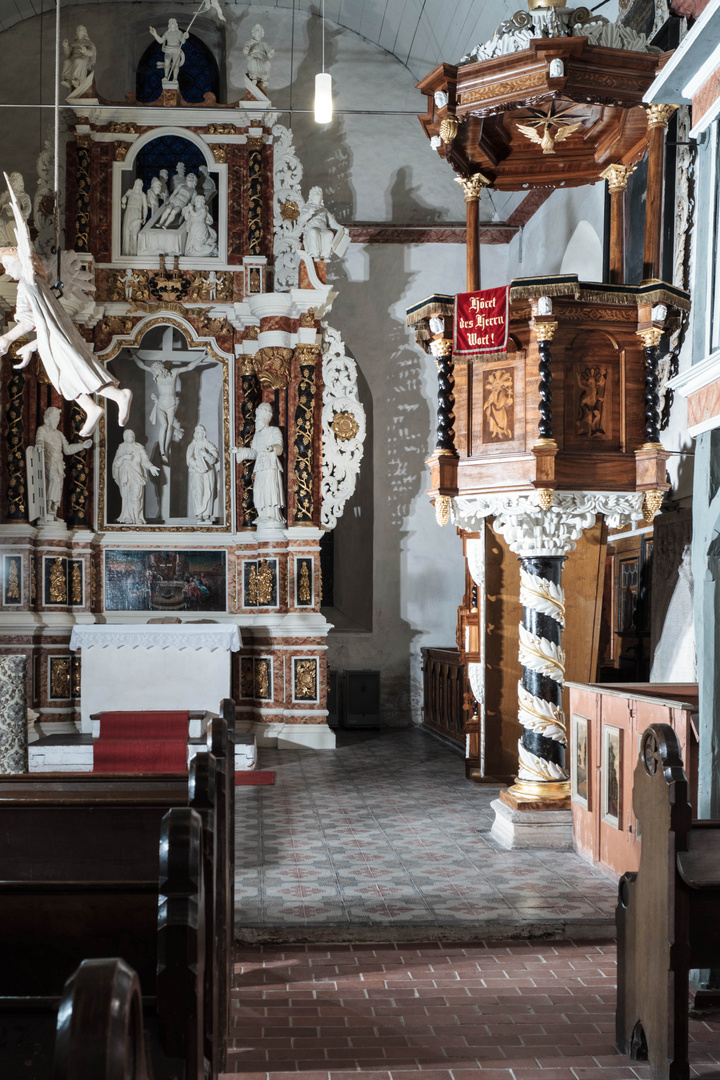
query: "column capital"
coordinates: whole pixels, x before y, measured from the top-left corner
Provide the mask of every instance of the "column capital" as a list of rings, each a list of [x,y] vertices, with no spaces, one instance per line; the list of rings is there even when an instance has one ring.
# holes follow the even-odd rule
[[[483,189],[490,186],[491,181],[480,172],[477,172],[468,178],[458,177],[454,179],[462,186],[466,203],[479,199]]]
[[[626,190],[628,181],[631,174],[636,170],[637,166],[628,166],[621,164],[611,164],[600,174],[602,178],[607,180],[608,184],[608,189],[611,194]]]
[[[446,357],[452,355],[453,343],[450,339],[441,338],[430,342],[429,348],[432,355],[437,358]]]
[[[459,496],[450,500],[450,518],[456,526],[470,532],[477,532],[481,520],[493,516],[493,529],[503,535],[513,553],[526,557],[566,555],[575,548],[576,542],[584,530],[592,527],[598,514],[604,514],[610,528],[620,528],[632,522],[643,519],[644,492],[581,492],[555,491],[550,509],[543,509],[544,493],[535,492],[524,494],[495,494],[480,496]]]
[[[653,104],[647,107],[647,115],[648,129],[659,127],[666,128],[670,119],[678,107],[677,105],[663,104]]]
[[[648,349],[656,347],[659,343],[665,331],[659,327],[651,327],[636,331],[636,335],[641,338],[644,347]]]
[[[532,328],[534,331],[538,342],[552,341],[555,333],[558,327],[558,322],[553,320],[549,321],[541,321],[534,319],[532,323]]]

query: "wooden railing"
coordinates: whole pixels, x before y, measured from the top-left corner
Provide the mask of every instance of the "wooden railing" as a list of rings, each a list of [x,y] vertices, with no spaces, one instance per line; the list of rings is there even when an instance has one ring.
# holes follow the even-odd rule
[[[466,681],[465,672],[458,649],[449,648],[421,648],[423,671],[423,723],[464,748],[465,744],[464,730]]]

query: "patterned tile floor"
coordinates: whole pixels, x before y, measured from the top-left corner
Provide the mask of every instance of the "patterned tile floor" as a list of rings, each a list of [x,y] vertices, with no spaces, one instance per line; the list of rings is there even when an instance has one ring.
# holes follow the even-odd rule
[[[560,942],[386,945],[240,946],[236,960],[233,1027],[226,1077],[247,1080],[312,1080],[403,1080],[418,1070],[424,1080],[649,1080],[650,1068],[619,1054],[614,1045],[615,948],[606,942]],[[690,1074],[712,1080],[720,1078],[720,1022],[690,1020]]]
[[[464,780],[462,758],[417,728],[377,733],[342,733],[336,751],[260,750],[259,767],[277,770],[274,787],[237,787],[236,923],[240,940],[340,940],[342,928],[354,928],[356,941],[364,928],[376,936],[382,927],[397,940],[417,940],[418,932],[432,940],[460,932],[463,940],[511,934],[554,936],[612,936],[616,889],[614,884],[573,853],[505,852],[489,837],[493,816],[490,804],[499,789],[474,786]]]

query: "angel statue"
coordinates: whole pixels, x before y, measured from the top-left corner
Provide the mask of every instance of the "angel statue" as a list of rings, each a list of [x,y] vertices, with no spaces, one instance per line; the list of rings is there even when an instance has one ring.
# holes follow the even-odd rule
[[[119,384],[94,357],[91,346],[84,340],[72,319],[52,292],[43,266],[33,249],[27,226],[8,176],[4,174],[15,216],[17,246],[0,247],[0,259],[7,274],[18,282],[15,316],[16,326],[0,337],[0,356],[4,355],[13,342],[35,331],[37,336],[17,351],[22,361],[14,367],[21,369],[27,367],[34,352],[38,352],[48,378],[58,393],[67,400],[75,400],[86,414],[86,421],[80,432],[82,438],[90,437],[104,411],[89,395],[97,394],[115,401],[118,407],[118,423],[122,428],[128,420],[132,395],[130,389],[120,389]]]

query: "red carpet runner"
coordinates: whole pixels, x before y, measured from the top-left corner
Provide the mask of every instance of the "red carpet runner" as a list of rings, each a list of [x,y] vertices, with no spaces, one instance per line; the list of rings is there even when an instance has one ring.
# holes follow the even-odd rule
[[[189,718],[188,712],[106,712],[100,714],[100,734],[94,745],[94,758],[93,771],[97,773],[126,772],[130,773],[187,772],[187,749]]]

